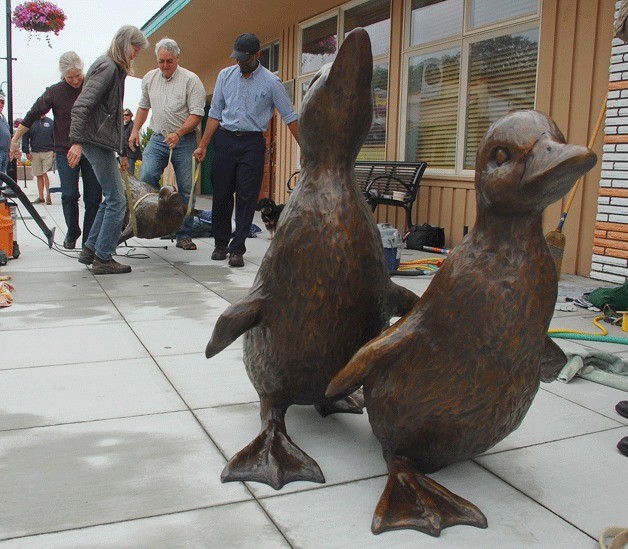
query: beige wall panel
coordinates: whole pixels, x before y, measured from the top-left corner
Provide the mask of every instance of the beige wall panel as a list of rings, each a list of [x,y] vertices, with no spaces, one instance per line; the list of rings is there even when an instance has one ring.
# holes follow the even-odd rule
[[[464,234],[464,226],[468,225],[466,221],[467,212],[466,205],[467,201],[466,199],[468,192],[463,189],[455,189],[453,193],[452,206],[452,217],[450,225],[451,225],[450,233],[462,235]]]
[[[594,54],[592,73],[592,80],[595,84],[591,90],[591,103],[589,115],[588,141],[592,133],[607,93],[606,87],[599,86],[598,83],[608,81],[611,50],[611,44],[613,36],[614,2],[601,2],[597,18],[595,35],[592,39]],[[585,178],[582,192],[583,208],[580,215],[580,230],[578,251],[574,271],[585,276],[590,273],[595,222],[597,211],[597,202],[601,172],[601,165],[604,129],[602,125],[593,148],[598,155],[598,163]]]
[[[391,0],[391,46],[389,66],[389,86],[387,120],[387,128],[386,159],[396,161],[397,157],[399,120],[400,116],[400,102],[401,92],[400,87],[401,77],[403,29],[403,12],[404,0]]]
[[[454,204],[454,188],[445,188],[441,190],[441,212],[440,216],[441,222],[441,226],[445,228],[447,234],[452,232],[452,226],[454,217],[459,214],[453,212]]]

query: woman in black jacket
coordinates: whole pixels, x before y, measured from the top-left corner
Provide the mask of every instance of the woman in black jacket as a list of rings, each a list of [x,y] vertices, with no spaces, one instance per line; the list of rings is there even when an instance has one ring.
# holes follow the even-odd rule
[[[124,149],[123,112],[124,81],[131,68],[132,60],[149,45],[142,32],[134,26],[123,26],[116,34],[107,53],[96,60],[87,73],[82,91],[72,109],[70,133],[71,146],[67,156],[70,167],[75,167],[83,153],[88,158],[100,182],[104,196],[88,238],[77,260],[86,265],[93,264],[92,274],[117,274],[130,272],[132,267],[116,262],[113,258],[121,232],[126,208],[125,190],[121,172],[128,170],[128,157],[122,156],[119,166],[116,157],[116,152],[122,154]]]

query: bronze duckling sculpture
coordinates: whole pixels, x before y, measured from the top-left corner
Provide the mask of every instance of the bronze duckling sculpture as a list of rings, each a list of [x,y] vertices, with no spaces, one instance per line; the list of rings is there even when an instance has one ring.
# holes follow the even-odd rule
[[[119,238],[119,244],[133,237],[145,238],[150,239],[170,235],[176,232],[185,218],[187,207],[183,200],[182,195],[171,186],[165,185],[158,190],[144,182],[137,179],[131,175],[128,175],[129,187],[132,204],[128,204],[124,222],[125,226]],[[134,234],[134,230],[129,211],[132,206],[134,210],[138,234]]]
[[[358,352],[331,383],[326,394],[331,397],[363,381],[365,403],[373,431],[381,443],[389,472],[388,482],[375,511],[372,526],[373,533],[410,527],[437,537],[445,527],[460,524],[487,527],[486,518],[477,507],[425,476],[447,465],[479,455],[518,428],[538,389],[543,363],[551,365],[562,351],[546,336],[557,295],[557,272],[542,231],[542,211],[561,197],[596,163],[596,155],[587,148],[568,144],[552,119],[537,111],[519,111],[508,114],[491,125],[479,145],[476,162],[477,221],[472,231],[455,247],[413,310]]]
[[[300,480],[324,482],[324,477],[317,463],[291,441],[286,432],[284,417],[290,404],[315,405],[321,415],[337,412],[362,413],[362,405],[349,395],[358,387],[351,387],[330,399],[324,396],[328,383],[358,349],[388,326],[389,319],[409,311],[418,298],[414,293],[393,283],[386,267],[382,242],[372,213],[354,179],[353,165],[370,128],[372,117],[372,56],[369,36],[363,29],[355,29],[345,39],[333,64],[325,66],[313,79],[303,103],[299,123],[302,168],[299,182],[282,212],[274,238],[263,259],[252,288],[247,296],[226,309],[218,320],[206,349],[206,357],[212,357],[244,333],[243,355],[247,373],[260,397],[261,432],[255,439],[228,462],[221,476],[222,482],[242,480],[263,482],[278,490],[288,482]]]

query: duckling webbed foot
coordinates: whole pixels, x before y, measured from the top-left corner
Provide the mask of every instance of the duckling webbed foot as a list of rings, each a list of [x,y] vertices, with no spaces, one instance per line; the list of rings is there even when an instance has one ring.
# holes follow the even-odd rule
[[[375,535],[386,531],[411,528],[438,538],[442,529],[456,525],[468,525],[484,528],[488,527],[486,517],[476,506],[446,489],[428,477],[418,472],[406,458],[396,457],[391,460],[387,484],[375,510],[371,528]]]
[[[364,406],[364,397],[361,387],[351,394],[338,400],[316,405],[315,408],[319,413],[323,417],[336,413],[347,413],[362,414]]]
[[[281,489],[286,483],[297,481],[308,481],[320,483],[324,483],[325,479],[317,463],[294,443],[287,434],[284,420],[286,408],[266,406],[262,398],[262,413],[263,425],[259,435],[228,462],[221,475],[221,482],[238,481],[253,481],[265,483],[277,490]]]

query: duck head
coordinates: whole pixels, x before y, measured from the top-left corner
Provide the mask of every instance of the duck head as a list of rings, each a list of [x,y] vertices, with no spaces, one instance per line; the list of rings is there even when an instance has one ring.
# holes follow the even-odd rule
[[[480,143],[476,159],[476,171],[475,182],[477,194],[478,212],[487,211],[509,214],[541,212],[549,205],[564,196],[578,179],[595,165],[597,158],[594,152],[585,147],[567,144],[563,135],[554,122],[543,112],[532,110],[511,112],[492,124]]]
[[[163,216],[165,217],[185,215],[186,210],[186,206],[184,203],[182,195],[169,186],[164,186],[159,190],[158,197],[157,217]]]
[[[303,102],[299,122],[300,143],[303,162],[314,161],[329,164],[343,160],[353,163],[369,131],[372,120],[372,95],[371,86],[373,67],[371,45],[369,35],[363,28],[356,28],[346,36],[334,62],[323,67],[313,78]]]

